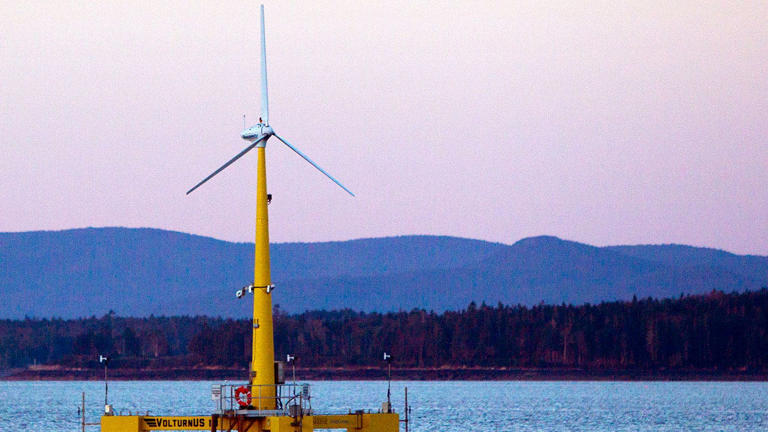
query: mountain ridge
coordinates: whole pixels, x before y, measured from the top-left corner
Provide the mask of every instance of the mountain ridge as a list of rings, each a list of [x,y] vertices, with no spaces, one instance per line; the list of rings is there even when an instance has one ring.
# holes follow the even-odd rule
[[[681,245],[642,245],[598,247],[548,236],[527,237],[510,245],[456,237],[416,235],[312,243],[296,242],[271,244],[273,282],[277,285],[273,301],[288,313],[314,309],[349,309],[384,312],[417,308],[440,311],[464,308],[470,301],[507,304],[568,303],[578,304],[646,297],[668,297],[709,292],[754,290],[768,285],[768,257],[733,254],[722,250]],[[175,315],[249,316],[249,302],[234,299],[234,290],[248,284],[252,275],[253,243],[229,242],[203,236],[153,228],[106,227],[51,231],[0,233],[0,318],[47,317],[57,316],[66,318],[104,314],[110,310],[128,316]]]

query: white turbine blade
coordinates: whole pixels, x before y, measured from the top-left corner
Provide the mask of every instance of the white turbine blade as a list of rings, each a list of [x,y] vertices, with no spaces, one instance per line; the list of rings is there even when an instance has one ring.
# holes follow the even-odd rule
[[[356,195],[348,189],[342,184],[319,166],[303,153],[284,139],[275,133],[274,136],[276,137],[291,149],[304,159],[321,172],[352,196],[354,197]]]
[[[264,6],[261,4],[261,94],[262,98],[261,105],[261,114],[262,120],[265,124],[269,125],[268,95],[267,76],[266,53],[265,30],[264,10]]]
[[[238,159],[254,148],[259,143],[267,138],[267,136],[265,136],[260,139],[254,142],[211,174],[197,184],[185,193],[188,195],[223,170],[233,163]]]

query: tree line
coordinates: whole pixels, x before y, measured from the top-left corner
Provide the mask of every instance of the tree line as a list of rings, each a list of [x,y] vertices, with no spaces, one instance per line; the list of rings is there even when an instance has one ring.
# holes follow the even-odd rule
[[[363,313],[350,310],[332,311],[312,311],[299,314],[284,314],[276,305],[274,316],[275,352],[278,359],[292,353],[303,367],[334,367],[379,366],[384,351],[392,354],[395,364],[404,367],[478,367],[624,369],[687,369],[768,371],[768,287],[759,291],[740,293],[713,292],[703,296],[683,296],[673,299],[646,299],[590,305],[489,305],[472,303],[464,310],[439,313],[417,310],[388,313]],[[158,317],[136,318],[118,317],[111,313],[99,318],[0,320],[0,369],[19,368],[35,364],[54,364],[69,367],[98,367],[97,354],[112,354],[112,368],[191,368],[207,366],[246,367],[251,350],[251,321],[203,317]]]

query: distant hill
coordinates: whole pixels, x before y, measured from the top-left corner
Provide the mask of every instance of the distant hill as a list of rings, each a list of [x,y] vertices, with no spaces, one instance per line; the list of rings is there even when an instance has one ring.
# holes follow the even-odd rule
[[[338,242],[272,244],[271,249],[275,302],[286,312],[348,308],[367,311],[388,311],[417,308],[439,311],[464,308],[470,301],[507,304],[566,303],[578,304],[645,296],[666,297],[708,292],[712,290],[737,291],[757,289],[768,284],[768,257],[735,255],[720,250],[674,245],[596,247],[549,237],[533,237],[508,245],[460,238],[429,236],[407,236]],[[101,316],[111,309],[122,316],[176,315],[208,315],[240,318],[250,314],[250,301],[234,299],[234,290],[248,284],[252,277],[253,244],[228,242],[183,233],[153,229],[89,228],[60,231],[0,233],[0,318]]]
[[[765,281],[768,276],[768,257],[752,255],[737,255],[722,250],[673,244],[660,245],[616,246],[605,248],[622,254],[653,261],[660,262],[675,266],[693,266],[710,265],[731,271],[737,274],[757,280]]]

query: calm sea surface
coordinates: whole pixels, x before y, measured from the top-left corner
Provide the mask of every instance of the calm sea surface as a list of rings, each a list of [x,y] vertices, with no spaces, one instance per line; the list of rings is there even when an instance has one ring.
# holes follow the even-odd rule
[[[768,431],[768,383],[716,382],[469,382],[392,382],[393,406],[402,413],[404,387],[408,386],[413,418],[411,431],[759,431]],[[0,432],[22,431],[71,432],[79,431],[78,409],[81,392],[86,392],[87,421],[96,422],[103,407],[103,383],[92,382],[0,382]],[[116,410],[124,413],[149,410],[153,415],[190,415],[209,414],[213,407],[210,395],[211,382],[200,381],[180,382],[110,382],[110,401]],[[346,412],[350,409],[378,409],[386,397],[386,382],[344,382],[312,382],[313,409],[317,412]],[[95,432],[99,427],[89,427]]]

